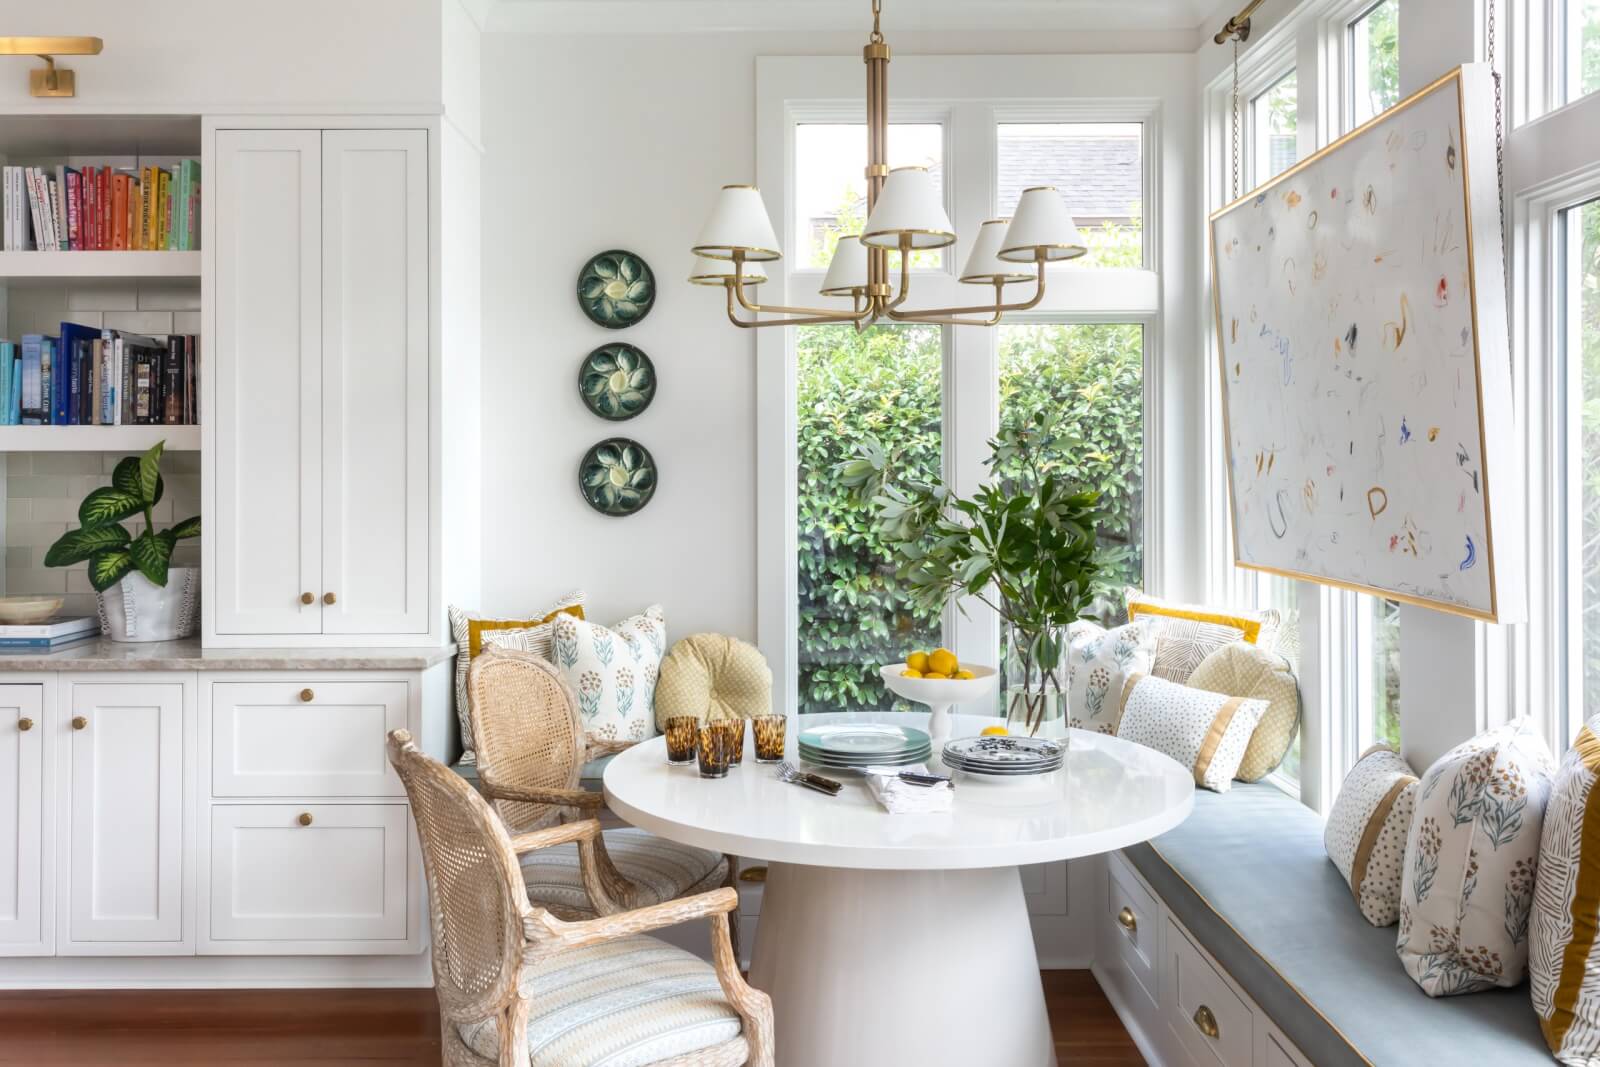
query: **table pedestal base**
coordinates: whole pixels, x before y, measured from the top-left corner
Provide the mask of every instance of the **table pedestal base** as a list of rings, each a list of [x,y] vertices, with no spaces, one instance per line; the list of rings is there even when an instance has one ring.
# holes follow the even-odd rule
[[[1056,1063],[1033,941],[1018,871],[1012,868],[941,871],[874,871],[771,863],[767,877],[750,975],[750,984],[770,994],[775,1005],[777,1062],[785,1067],[882,1067],[903,1064],[925,1067],[1053,1067]]]

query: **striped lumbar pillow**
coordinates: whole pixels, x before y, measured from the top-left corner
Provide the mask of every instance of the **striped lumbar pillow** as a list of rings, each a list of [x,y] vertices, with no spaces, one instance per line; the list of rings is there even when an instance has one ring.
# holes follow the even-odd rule
[[[1362,915],[1375,926],[1388,926],[1398,921],[1406,839],[1412,816],[1418,779],[1408,764],[1394,750],[1380,744],[1366,751],[1346,776],[1325,828],[1324,843],[1329,857],[1352,890]]]
[[[1135,674],[1128,679],[1124,690],[1123,711],[1116,735],[1157,750],[1192,770],[1196,785],[1219,792],[1226,792],[1244,756],[1252,733],[1269,706],[1265,700],[1243,698],[1196,689],[1157,677]]]
[[[1600,772],[1600,724],[1599,715],[1584,725],[1556,772],[1543,823],[1538,858],[1538,873],[1529,927],[1529,966],[1533,1004],[1549,1047],[1561,1064],[1592,1065],[1600,1051],[1600,892],[1600,791],[1595,788]]]
[[[553,631],[551,624],[557,615],[566,613],[582,620],[585,594],[579,589],[560,598],[544,610],[523,618],[490,618],[453,606],[447,608],[453,637],[457,648],[455,678],[456,705],[464,762],[474,762],[475,756],[468,711],[467,676],[471,661],[481,654],[486,641],[531,652],[549,659]],[[496,639],[486,638],[491,633]]]

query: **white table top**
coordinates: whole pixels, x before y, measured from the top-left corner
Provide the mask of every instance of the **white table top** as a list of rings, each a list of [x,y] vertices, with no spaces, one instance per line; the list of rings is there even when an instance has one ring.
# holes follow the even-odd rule
[[[846,783],[835,798],[778,779],[775,765],[755,764],[748,736],[744,762],[723,779],[702,779],[694,766],[667,765],[663,737],[636,745],[611,760],[603,779],[610,809],[634,825],[681,843],[767,861],[856,869],[927,870],[1016,866],[1102,853],[1150,839],[1181,823],[1193,808],[1193,774],[1158,752],[1114,737],[1075,730],[1071,732],[1065,768],[1052,774],[1020,779],[986,780],[958,774],[952,812],[891,816],[875,801],[862,778],[821,771]],[[882,720],[926,727],[926,713],[868,713],[856,716],[808,715],[798,721],[804,728],[832,721]],[[995,718],[957,715],[951,736],[975,735]],[[792,763],[798,730],[792,717],[787,742]]]

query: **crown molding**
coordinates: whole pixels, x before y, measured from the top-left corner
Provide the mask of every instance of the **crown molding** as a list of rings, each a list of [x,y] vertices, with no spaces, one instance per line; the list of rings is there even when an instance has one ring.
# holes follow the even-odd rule
[[[870,11],[864,0],[629,0],[494,0],[484,27],[488,32],[601,33],[679,33],[785,31],[864,31],[870,26]],[[885,32],[1146,30],[1161,31],[1197,29],[1211,12],[1210,0],[901,0],[884,13]]]

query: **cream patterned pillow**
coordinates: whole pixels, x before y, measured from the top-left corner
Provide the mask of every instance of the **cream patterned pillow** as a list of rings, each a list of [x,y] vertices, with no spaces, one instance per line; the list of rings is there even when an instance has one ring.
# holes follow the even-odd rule
[[[1199,690],[1152,676],[1132,675],[1127,684],[1118,736],[1160,751],[1192,770],[1196,785],[1218,792],[1227,792],[1255,728],[1268,706],[1267,702]]]
[[[1396,951],[1408,972],[1428,996],[1445,996],[1518,985],[1526,971],[1530,906],[1533,898],[1543,816],[1553,772],[1549,751],[1526,717],[1481,734],[1444,754],[1422,777],[1406,845]]]
[[[552,631],[549,624],[557,614],[571,614],[582,619],[585,596],[583,590],[574,590],[545,609],[525,616],[510,618],[487,617],[452,605],[447,608],[453,639],[457,649],[455,669],[455,703],[463,749],[462,763],[475,762],[468,709],[467,678],[471,661],[480,655],[486,643],[521,649],[548,658]]]
[[[1410,767],[1394,750],[1380,744],[1366,751],[1346,776],[1325,828],[1324,841],[1327,854],[1352,890],[1361,913],[1373,926],[1393,925],[1399,917],[1402,865],[1419,780]]]
[[[623,620],[610,629],[569,615],[558,615],[553,623],[552,658],[578,698],[580,714],[587,738],[602,741],[639,741],[655,735],[654,692],[666,644],[663,609],[655,604],[640,614]]]
[[[1195,669],[1186,684],[1195,688],[1232,695],[1266,700],[1269,708],[1252,736],[1236,777],[1247,782],[1261,779],[1279,765],[1293,743],[1300,721],[1300,699],[1297,681],[1287,662],[1277,654],[1243,642],[1234,642],[1212,652]]]
[[[1600,792],[1595,789],[1600,773],[1600,717],[1592,718],[1582,727],[1557,770],[1543,821],[1536,885],[1529,930],[1529,968],[1533,1004],[1549,1048],[1559,1062],[1577,1067],[1590,1067],[1600,1061]]]
[[[1154,638],[1142,623],[1129,623],[1109,631],[1092,622],[1085,620],[1072,623],[1068,629],[1066,680],[1069,722],[1071,727],[1115,735],[1122,712],[1122,701],[1126,680],[1130,675],[1151,673],[1154,656]]]
[[[749,718],[771,714],[772,671],[758,648],[730,636],[708,633],[691,635],[676,642],[662,662],[655,697],[655,716],[658,727],[664,730],[667,718],[679,715],[693,715],[701,719]]]

